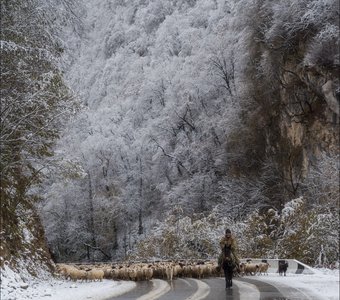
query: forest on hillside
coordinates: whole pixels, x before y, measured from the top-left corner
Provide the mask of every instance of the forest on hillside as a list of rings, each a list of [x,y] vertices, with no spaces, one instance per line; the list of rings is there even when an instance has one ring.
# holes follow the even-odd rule
[[[8,258],[14,255],[13,249],[31,249],[32,238],[27,245],[23,241],[28,229],[55,261],[94,261],[133,259],[205,258],[217,256],[219,239],[226,227],[231,228],[237,239],[241,257],[294,258],[310,264],[331,263],[339,259],[339,106],[340,96],[339,67],[339,3],[334,0],[172,0],[117,0],[83,1],[1,0],[1,212],[1,238],[16,236],[1,249],[1,255]]]

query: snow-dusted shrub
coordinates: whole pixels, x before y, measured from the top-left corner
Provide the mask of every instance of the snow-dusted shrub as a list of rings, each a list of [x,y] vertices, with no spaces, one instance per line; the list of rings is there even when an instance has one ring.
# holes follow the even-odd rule
[[[307,242],[308,238],[309,237],[313,219],[313,215],[306,211],[306,204],[302,197],[293,200],[287,203],[281,212],[279,226],[277,230],[277,245],[276,252],[279,257],[290,258],[294,258],[310,264],[311,249]]]
[[[327,213],[323,212],[320,208],[309,209],[305,198],[301,197],[293,200],[285,204],[281,212],[271,209],[265,212],[260,213],[256,210],[245,222],[245,226],[242,232],[239,244],[241,256],[245,257],[268,258],[286,258],[297,259],[312,265],[319,261],[321,251],[327,259],[329,263],[336,262],[339,254],[339,238],[337,228],[339,220],[337,214],[331,211]]]
[[[326,212],[329,209],[335,209],[338,207],[340,194],[339,187],[340,157],[336,152],[332,154],[328,154],[323,152],[319,155],[318,159],[312,162],[309,172],[306,178],[303,183],[303,187],[304,193],[311,207],[322,208],[323,206]]]
[[[142,239],[137,245],[137,253],[133,256],[140,258],[149,258],[156,257],[165,259],[198,258],[206,258],[217,257],[219,253],[219,241],[222,236],[224,231],[227,226],[231,228],[234,232],[235,225],[227,218],[223,219],[219,219],[216,215],[214,210],[209,216],[197,214],[192,215],[191,217],[181,214],[182,208],[176,207],[162,223],[158,224],[157,229],[152,232],[147,237]],[[237,238],[237,231],[235,231]]]
[[[278,225],[279,219],[278,213],[274,209],[270,209],[265,213],[260,213],[257,209],[245,220],[244,224],[245,224],[242,232],[240,235],[239,248],[241,257],[269,258],[273,258],[275,255],[275,237]]]

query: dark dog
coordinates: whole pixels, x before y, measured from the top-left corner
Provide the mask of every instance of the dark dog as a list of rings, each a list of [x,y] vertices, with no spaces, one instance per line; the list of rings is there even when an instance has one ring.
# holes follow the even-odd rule
[[[279,275],[283,275],[286,276],[286,272],[288,268],[288,262],[284,261],[279,261]]]

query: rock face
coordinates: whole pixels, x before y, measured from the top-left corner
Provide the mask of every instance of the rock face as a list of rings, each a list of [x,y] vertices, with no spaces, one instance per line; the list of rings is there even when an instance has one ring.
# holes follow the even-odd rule
[[[334,80],[328,80],[322,87],[322,91],[324,95],[326,101],[330,110],[335,114],[338,119],[339,116],[339,100],[337,99],[335,95],[335,90],[336,86],[333,81]]]
[[[276,6],[261,6],[258,1],[258,7],[254,10],[250,9],[248,13],[258,15],[258,19],[250,18],[254,21],[249,26],[245,50],[248,58],[246,70],[244,74],[246,85],[245,98],[253,100],[252,109],[244,116],[244,123],[251,138],[247,138],[247,144],[239,141],[235,149],[245,148],[252,151],[252,156],[265,163],[253,164],[247,159],[248,164],[240,165],[241,172],[247,168],[243,165],[251,165],[253,169],[249,170],[259,176],[263,174],[263,167],[271,169],[278,177],[277,181],[268,187],[271,191],[268,198],[277,198],[281,189],[286,194],[279,196],[282,202],[297,195],[302,181],[308,174],[311,165],[319,159],[321,153],[332,155],[337,154],[339,142],[339,116],[340,84],[338,76],[340,70],[337,35],[333,34],[333,29],[338,28],[337,22],[339,7],[336,2],[329,2],[330,7],[317,4],[313,7],[301,1],[301,7],[294,2],[289,6],[286,2]],[[295,9],[294,15],[306,16],[308,13],[316,18],[304,18],[305,22],[302,27],[298,19],[291,18],[290,9]],[[324,18],[325,27],[319,26],[319,20],[317,16]],[[282,186],[275,188],[279,182],[283,182]],[[262,147],[258,145],[262,140]]]
[[[10,221],[2,217],[2,223],[0,255],[1,258],[0,263],[1,268],[6,265],[15,270],[19,271],[24,268],[29,273],[34,276],[36,276],[40,268],[52,271],[53,267],[53,264],[46,244],[44,232],[40,219],[35,211],[35,207],[31,207],[28,209],[18,208],[14,217],[12,214]],[[26,288],[28,287],[22,286],[20,288]]]

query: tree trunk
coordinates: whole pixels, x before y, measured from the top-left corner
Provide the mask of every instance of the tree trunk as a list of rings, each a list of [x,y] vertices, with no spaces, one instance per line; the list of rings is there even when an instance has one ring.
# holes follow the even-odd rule
[[[88,175],[89,195],[89,230],[91,234],[91,243],[93,248],[96,248],[97,246],[95,236],[94,214],[93,201],[93,193],[91,180],[91,176],[89,170],[88,172],[87,171]],[[92,258],[94,261],[94,256]]]

